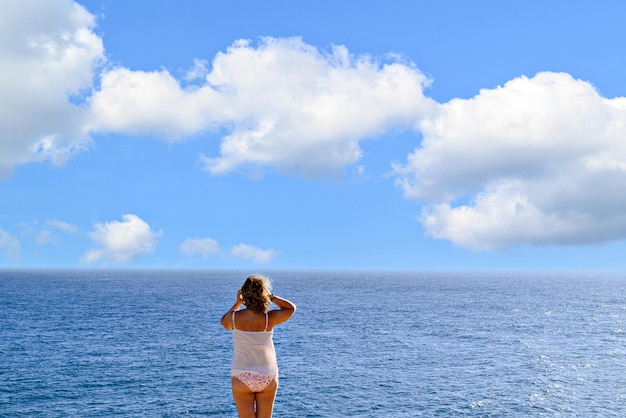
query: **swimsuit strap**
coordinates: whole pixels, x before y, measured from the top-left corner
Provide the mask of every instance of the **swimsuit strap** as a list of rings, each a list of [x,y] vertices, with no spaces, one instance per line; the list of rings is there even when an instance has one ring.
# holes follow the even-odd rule
[[[268,314],[269,313],[265,312],[265,316],[266,322],[264,331],[267,331],[268,323]]]
[[[236,329],[235,324],[235,311],[232,311],[232,321],[233,329]]]

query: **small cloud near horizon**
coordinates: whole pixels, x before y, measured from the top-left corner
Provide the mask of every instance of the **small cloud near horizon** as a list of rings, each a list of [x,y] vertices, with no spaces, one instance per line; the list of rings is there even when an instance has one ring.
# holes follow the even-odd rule
[[[214,239],[209,237],[203,238],[190,238],[186,239],[182,244],[181,242],[179,249],[185,256],[190,257],[197,255],[201,256],[203,258],[207,258],[211,256],[219,254],[221,250],[218,242]]]
[[[231,255],[245,259],[251,261],[255,263],[266,263],[272,260],[276,256],[278,252],[272,249],[262,249],[255,246],[250,245],[246,244],[239,244],[231,247]]]
[[[162,231],[157,232],[153,231],[149,225],[135,214],[124,214],[121,221],[112,221],[104,223],[98,223],[94,225],[94,229],[89,235],[98,248],[92,249],[86,252],[80,260],[85,263],[94,263],[103,260],[110,260],[117,264],[124,264],[140,256],[154,251],[157,243],[157,239],[162,235]]]

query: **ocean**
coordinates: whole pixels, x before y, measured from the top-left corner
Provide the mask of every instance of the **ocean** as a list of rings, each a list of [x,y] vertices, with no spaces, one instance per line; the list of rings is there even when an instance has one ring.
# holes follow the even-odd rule
[[[274,338],[280,370],[280,382],[274,417],[593,417],[626,416],[626,276],[602,274],[471,273],[282,271],[266,273],[272,280],[275,293],[293,301],[299,307],[292,320],[276,328]],[[250,272],[73,270],[69,271],[0,271],[0,417],[237,417],[230,390],[231,335],[219,325],[220,316],[234,303],[236,292]]]

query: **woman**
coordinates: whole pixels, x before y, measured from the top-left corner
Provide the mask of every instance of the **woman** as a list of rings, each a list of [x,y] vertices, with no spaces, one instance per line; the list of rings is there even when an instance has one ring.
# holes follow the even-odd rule
[[[221,317],[221,323],[225,329],[232,331],[234,353],[231,374],[233,396],[240,418],[271,418],[274,402],[278,386],[278,370],[273,340],[273,328],[286,321],[294,314],[296,307],[292,302],[272,294],[269,280],[261,276],[251,275],[238,292],[235,304]],[[280,309],[268,311],[272,302]],[[239,310],[243,304],[246,309]]]

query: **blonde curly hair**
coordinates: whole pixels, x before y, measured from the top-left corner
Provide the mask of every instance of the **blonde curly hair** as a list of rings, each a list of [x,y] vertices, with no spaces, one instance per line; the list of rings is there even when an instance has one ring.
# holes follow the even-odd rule
[[[249,309],[256,312],[267,312],[271,304],[272,293],[271,292],[271,283],[268,278],[258,275],[251,275],[246,280],[241,288],[243,301],[244,305]]]

